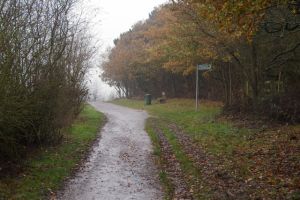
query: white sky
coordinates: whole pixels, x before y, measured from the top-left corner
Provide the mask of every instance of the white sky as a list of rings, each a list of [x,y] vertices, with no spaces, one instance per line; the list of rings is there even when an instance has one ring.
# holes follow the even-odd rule
[[[113,46],[113,40],[119,37],[120,34],[127,31],[138,21],[147,19],[151,11],[156,7],[168,1],[166,0],[100,0],[83,0],[80,6],[84,11],[83,15],[91,22],[91,32],[97,37],[95,38],[101,45],[99,54],[103,53],[109,46]],[[98,69],[92,69],[90,75],[90,91],[97,91],[98,95],[103,99],[106,99],[113,94],[113,89],[108,87],[107,85],[102,82],[98,76],[101,70]],[[95,67],[97,64],[95,62]]]

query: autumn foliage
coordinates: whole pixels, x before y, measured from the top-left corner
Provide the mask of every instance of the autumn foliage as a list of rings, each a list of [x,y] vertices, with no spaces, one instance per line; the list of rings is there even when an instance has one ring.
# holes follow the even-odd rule
[[[197,64],[209,63],[213,66],[211,70],[202,72],[200,79],[200,97],[205,98],[224,100],[226,110],[260,113],[281,120],[299,121],[299,96],[300,92],[299,52],[300,25],[299,4],[295,1],[273,1],[269,0],[249,1],[211,1],[175,0],[154,10],[146,21],[137,23],[128,31],[115,40],[115,45],[108,54],[107,58],[103,65],[104,72],[103,79],[119,89],[120,94],[129,97],[142,95],[149,92],[158,97],[163,90],[170,96],[178,97],[183,96],[190,97],[194,95],[195,81],[195,68]]]

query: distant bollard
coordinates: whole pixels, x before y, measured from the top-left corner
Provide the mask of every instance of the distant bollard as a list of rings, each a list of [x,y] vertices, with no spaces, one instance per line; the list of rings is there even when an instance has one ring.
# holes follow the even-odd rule
[[[145,94],[144,99],[145,106],[146,105],[151,105],[151,102],[152,98],[151,94]]]
[[[162,97],[160,98],[158,98],[158,102],[162,104],[165,103],[166,103],[167,98],[166,97],[166,93],[164,92],[162,92]]]

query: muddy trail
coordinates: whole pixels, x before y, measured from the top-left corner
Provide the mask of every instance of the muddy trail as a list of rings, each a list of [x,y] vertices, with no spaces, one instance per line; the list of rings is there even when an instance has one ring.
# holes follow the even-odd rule
[[[79,199],[103,199],[101,200],[110,199],[162,199],[163,195],[159,181],[158,172],[153,161],[152,154],[152,149],[151,142],[147,134],[144,130],[144,124],[147,117],[147,113],[143,111],[135,110],[107,103],[95,102],[91,105],[107,115],[108,121],[101,131],[101,138],[98,143],[94,146],[92,152],[87,161],[74,177],[67,182],[65,187],[58,195],[58,199],[70,200]]]

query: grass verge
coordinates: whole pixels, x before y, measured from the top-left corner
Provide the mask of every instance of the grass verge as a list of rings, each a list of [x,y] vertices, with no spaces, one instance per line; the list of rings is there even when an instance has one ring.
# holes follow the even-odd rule
[[[152,142],[153,148],[153,153],[155,157],[156,163],[160,166],[159,169],[160,169],[159,173],[159,177],[162,184],[164,188],[165,194],[164,199],[168,199],[167,200],[171,199],[171,197],[174,191],[174,189],[171,183],[171,182],[167,176],[166,172],[164,171],[162,166],[165,164],[165,161],[162,154],[161,149],[160,141],[157,134],[155,132],[152,125],[153,121],[153,119],[152,118],[148,118],[146,124],[146,131],[148,134]]]
[[[64,180],[71,175],[72,171],[77,167],[90,147],[91,143],[96,139],[100,128],[104,123],[105,118],[103,114],[97,111],[91,105],[86,105],[72,126],[65,130],[65,139],[60,145],[39,150],[36,154],[25,161],[25,166],[23,172],[16,177],[7,177],[0,180],[0,199],[28,199],[32,200],[39,199],[44,199],[54,194],[54,192],[61,187]]]
[[[245,184],[250,186],[260,184],[259,189],[248,192],[259,198],[273,199],[276,197],[282,199],[297,199],[300,193],[300,189],[299,185],[300,181],[299,175],[300,167],[299,163],[300,153],[300,125],[295,125],[283,126],[278,124],[273,127],[272,124],[263,125],[263,127],[250,127],[241,125],[240,121],[235,121],[219,118],[222,107],[220,104],[212,102],[201,102],[199,112],[194,112],[194,101],[191,99],[174,99],[168,100],[166,104],[160,104],[155,102],[149,106],[144,106],[143,101],[121,99],[113,101],[113,103],[137,109],[147,110],[150,115],[154,116],[161,122],[165,122],[163,129],[164,133],[172,147],[177,159],[181,162],[181,169],[192,173],[188,176],[198,177],[197,172],[193,173],[193,167],[187,155],[185,155],[177,139],[172,132],[165,127],[171,124],[175,124],[179,127],[203,149],[207,155],[212,155],[215,162],[222,171],[226,171],[238,180],[242,180]],[[201,193],[193,195],[201,198],[208,199]],[[193,185],[193,179],[189,184]],[[200,179],[204,175],[199,175]],[[206,190],[206,185],[203,189]],[[207,188],[209,191],[209,184]]]
[[[200,170],[195,167],[193,163],[188,156],[183,150],[177,139],[173,133],[167,128],[167,124],[160,122],[160,127],[168,141],[171,146],[172,150],[180,164],[181,170],[182,168],[184,175],[185,173],[185,179],[188,184],[189,189],[195,199],[209,199],[209,191],[204,188],[200,187],[201,179],[201,174]]]
[[[137,109],[142,109],[146,110],[151,114],[170,123],[174,123],[183,128],[186,132],[203,146],[211,153],[216,154],[232,153],[235,146],[244,145],[244,138],[252,134],[249,129],[234,127],[230,122],[224,121],[217,121],[216,118],[221,112],[221,104],[210,102],[202,102],[200,105],[200,111],[195,113],[194,106],[194,101],[190,99],[171,99],[165,104],[161,104],[155,103],[150,106],[144,106],[143,101],[122,99],[114,100],[113,103]]]

